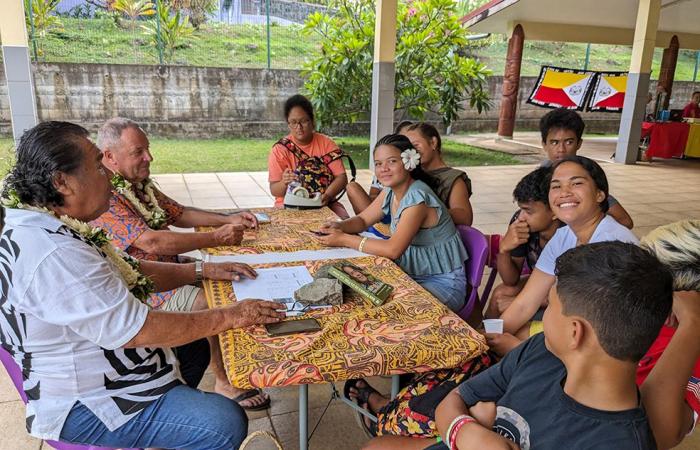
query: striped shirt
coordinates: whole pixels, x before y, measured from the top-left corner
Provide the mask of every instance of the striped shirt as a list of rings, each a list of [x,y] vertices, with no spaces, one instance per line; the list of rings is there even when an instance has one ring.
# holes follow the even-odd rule
[[[5,226],[0,239],[0,343],[12,356],[24,373],[24,390],[27,395],[26,424],[30,434],[39,438],[57,440],[67,416],[76,402],[80,402],[93,412],[111,431],[120,427],[174,386],[180,384],[180,375],[176,359],[170,349],[152,348],[122,348],[141,331],[149,309],[131,294],[116,268],[101,253],[57,219],[47,214],[8,208]]]

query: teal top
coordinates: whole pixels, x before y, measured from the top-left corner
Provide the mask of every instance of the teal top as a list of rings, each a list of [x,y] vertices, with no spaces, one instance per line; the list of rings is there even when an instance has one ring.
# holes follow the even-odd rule
[[[440,201],[436,195],[424,182],[416,180],[409,187],[405,195],[402,199],[395,214],[391,214],[390,206],[394,195],[391,188],[385,188],[386,195],[382,207],[383,213],[391,216],[391,233],[395,232],[403,210],[409,207],[423,203],[437,211],[438,223],[430,228],[421,228],[417,233],[404,253],[395,261],[408,275],[422,276],[449,273],[462,267],[468,256],[459,234],[445,205]]]

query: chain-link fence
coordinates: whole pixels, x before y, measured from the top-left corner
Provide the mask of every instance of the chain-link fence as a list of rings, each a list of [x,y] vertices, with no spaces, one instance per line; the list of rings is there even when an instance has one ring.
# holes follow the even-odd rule
[[[166,64],[223,67],[283,68],[300,69],[305,59],[313,57],[318,51],[317,36],[302,34],[303,22],[310,13],[328,11],[325,5],[285,0],[24,0],[33,59],[38,62],[111,63],[122,64]]]
[[[319,34],[302,32],[305,18],[316,12],[333,12],[325,0],[24,0],[33,58],[37,62],[107,63],[126,64],[163,64],[214,67],[235,67],[301,69],[305,61],[317,55],[319,50]],[[538,75],[542,65],[599,70],[628,70],[631,54],[630,46],[526,41],[522,66],[522,76]],[[471,42],[465,51],[488,65],[494,75],[503,74],[507,49],[506,36],[495,35],[488,38]],[[675,79],[679,81],[697,81],[700,77],[700,51],[680,50]],[[658,76],[662,49],[655,50],[652,78]],[[467,10],[479,6],[485,0],[456,0]]]

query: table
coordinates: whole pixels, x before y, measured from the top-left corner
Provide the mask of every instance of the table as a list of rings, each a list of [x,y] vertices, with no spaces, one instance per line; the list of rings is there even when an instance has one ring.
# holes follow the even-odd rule
[[[260,325],[243,330],[230,330],[219,335],[225,367],[230,383],[240,388],[300,385],[300,449],[307,449],[308,385],[379,375],[395,375],[459,366],[487,350],[484,338],[416,283],[391,260],[374,256],[353,258],[353,263],[372,270],[373,275],[396,287],[390,298],[382,307],[374,307],[356,294],[346,295],[344,305],[308,312],[322,324],[322,330],[318,332],[276,337],[270,337]],[[272,218],[272,224],[263,225],[257,234],[275,237],[275,242],[249,242],[241,252],[234,247],[214,249],[215,254],[238,254],[244,251],[263,253],[267,247],[280,252],[280,246],[292,251],[314,247],[316,241],[307,244],[295,242],[296,237],[304,235],[304,231],[316,227],[315,221],[324,216],[324,211],[286,211],[265,210]],[[210,307],[220,307],[231,303],[229,296],[232,291],[231,283],[205,280],[204,287]],[[257,268],[304,265],[313,273],[329,261],[302,261],[253,265]],[[292,237],[287,239],[274,230],[283,230]]]
[[[690,128],[689,124],[682,122],[657,122],[653,123],[645,122],[643,125],[643,132],[650,130],[650,139],[649,146],[646,152],[647,158],[658,157],[662,158],[683,157],[687,142]]]
[[[300,250],[316,250],[327,248],[320,243],[308,231],[318,231],[323,224],[330,221],[339,219],[328,207],[314,210],[298,210],[275,208],[257,208],[250,211],[264,213],[271,217],[272,224],[263,224],[256,230],[249,230],[245,231],[243,240],[239,246],[225,246],[214,248],[202,249],[202,252],[213,255],[242,254],[251,254],[271,252],[290,252]],[[197,231],[211,231],[215,227],[198,227]]]
[[[693,123],[689,125],[689,130],[686,147],[684,152],[685,156],[689,157],[693,157],[700,158],[700,123]]]

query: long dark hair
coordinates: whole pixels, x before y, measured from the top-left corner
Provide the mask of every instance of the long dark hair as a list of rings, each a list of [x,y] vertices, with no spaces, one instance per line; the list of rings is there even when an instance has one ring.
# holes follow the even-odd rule
[[[401,152],[413,148],[413,146],[408,138],[399,134],[388,134],[377,141],[374,148],[375,152],[380,145],[389,145],[395,147]],[[415,169],[408,171],[412,179],[422,181],[434,190],[438,183],[437,179],[422,169],[420,162]]]
[[[555,163],[549,175],[549,180],[550,180],[556,168],[565,163],[572,162],[579,165],[585,169],[589,174],[597,188],[604,193],[604,199],[599,204],[600,207],[603,213],[607,213],[609,206],[608,202],[609,194],[609,187],[607,178],[605,173],[599,164],[593,160],[583,156],[569,156]]]

